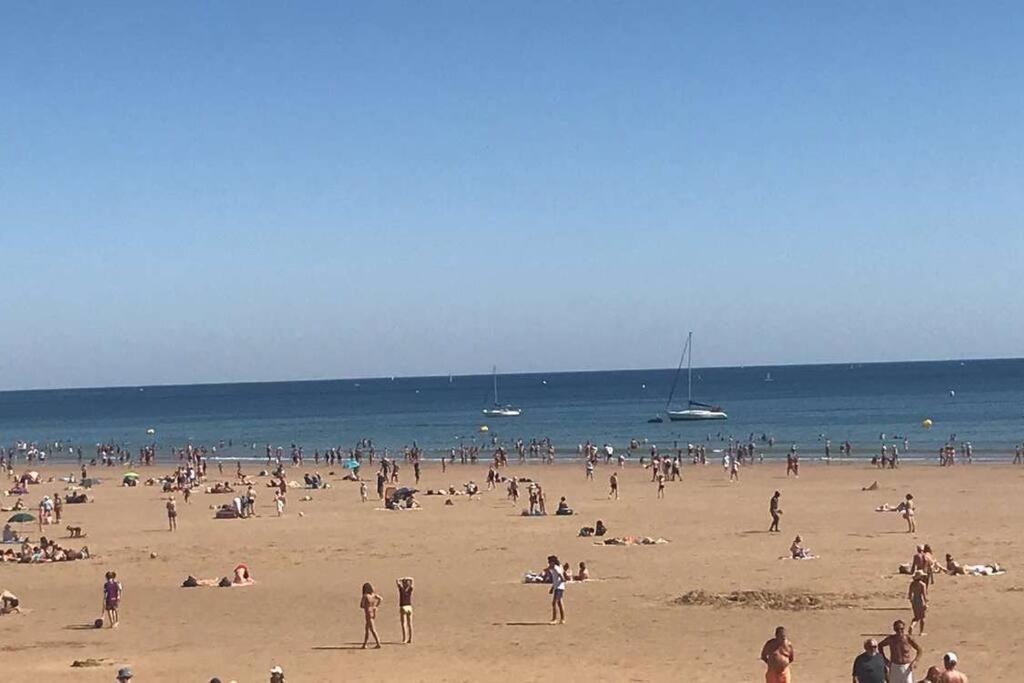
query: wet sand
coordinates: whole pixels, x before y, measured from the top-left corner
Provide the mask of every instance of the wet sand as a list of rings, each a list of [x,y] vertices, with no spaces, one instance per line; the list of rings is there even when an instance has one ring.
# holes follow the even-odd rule
[[[503,487],[476,500],[421,496],[422,511],[381,511],[376,501],[360,504],[358,486],[319,468],[334,488],[321,491],[290,490],[286,515],[277,519],[270,489],[258,487],[257,519],[215,521],[210,506],[232,496],[195,493],[189,506],[179,500],[179,531],[167,532],[164,495],[155,487],[120,488],[116,469],[93,472],[104,479],[90,504],[65,506],[65,524],[83,525],[94,560],[39,565],[0,564],[0,586],[18,594],[29,613],[0,617],[3,680],[112,681],[118,665],[132,665],[139,681],[267,680],[271,665],[282,665],[289,681],[384,680],[689,680],[727,683],[764,680],[759,650],[776,625],[786,625],[796,648],[793,681],[845,681],[865,636],[887,634],[894,618],[910,619],[906,577],[896,574],[897,565],[910,560],[916,543],[930,542],[939,558],[951,551],[961,563],[999,562],[1010,569],[1004,576],[978,578],[940,576],[932,590],[922,674],[948,650],[955,650],[971,680],[1017,681],[1024,656],[1013,628],[1024,615],[1024,549],[1019,536],[1024,512],[1024,467],[977,465],[945,469],[922,465],[882,472],[865,465],[803,463],[800,480],[786,479],[784,462],[743,467],[739,484],[730,484],[720,465],[684,466],[684,481],[667,483],[666,498],[658,501],[649,473],[633,463],[620,473],[621,501],[607,500],[609,466],[598,466],[594,482],[585,482],[582,464],[510,466],[506,472],[542,482],[551,512],[564,494],[578,516],[526,518],[510,503]],[[551,627],[548,587],[521,583],[525,570],[541,570],[549,553],[573,566],[584,560],[597,580],[567,587],[567,624]],[[751,598],[821,600],[820,610],[675,604],[675,599],[695,589],[716,593],[755,591]],[[359,586],[371,581],[385,599],[377,623],[385,648],[363,652]],[[115,569],[125,589],[119,630],[83,628],[100,615],[103,573]],[[486,480],[486,464],[448,467],[425,464],[420,489]],[[576,533],[601,518],[612,535],[664,536],[671,544],[605,548]],[[415,644],[401,645],[395,578],[415,576]],[[243,588],[180,588],[185,576],[227,576],[238,562],[247,562],[258,584]],[[918,535],[910,537],[899,514],[873,512],[880,503],[896,504],[910,491],[918,503]],[[782,534],[768,534],[768,501],[774,489],[782,490]],[[796,532],[820,560],[782,561]],[[32,486],[24,502],[33,506],[56,485]],[[99,667],[72,669],[73,660],[103,659]],[[74,467],[49,466],[43,476],[71,473]],[[159,465],[138,470],[144,477],[171,469]],[[44,527],[44,535],[67,536],[62,527]],[[295,481],[312,467],[288,470]],[[876,479],[879,491],[860,491]]]

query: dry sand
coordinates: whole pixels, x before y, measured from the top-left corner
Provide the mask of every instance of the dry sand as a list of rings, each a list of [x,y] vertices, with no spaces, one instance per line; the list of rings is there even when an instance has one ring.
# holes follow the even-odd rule
[[[1007,466],[910,466],[882,473],[865,465],[829,466],[804,462],[800,480],[785,478],[785,464],[769,463],[743,468],[739,484],[730,484],[721,466],[685,466],[684,481],[669,483],[664,501],[639,465],[627,466],[620,476],[622,500],[606,499],[609,466],[598,466],[595,482],[585,482],[582,464],[511,466],[508,472],[542,481],[551,511],[564,494],[579,516],[523,519],[506,499],[504,488],[446,507],[441,497],[422,497],[423,510],[393,513],[359,501],[358,485],[330,476],[330,490],[309,492],[314,501],[299,502],[305,491],[291,490],[286,517],[276,518],[270,489],[259,488],[258,519],[214,520],[209,506],[231,496],[196,493],[188,506],[179,499],[179,531],[167,532],[163,494],[156,487],[120,488],[113,470],[99,473],[107,482],[93,490],[95,503],[65,507],[66,523],[84,526],[94,560],[44,565],[0,564],[0,586],[20,596],[28,614],[0,617],[3,680],[112,681],[118,665],[132,665],[138,681],[266,681],[271,665],[281,664],[289,681],[392,680],[680,680],[730,683],[764,680],[758,650],[777,624],[786,625],[796,648],[794,681],[848,681],[852,661],[866,635],[885,635],[895,618],[910,619],[906,577],[895,574],[898,563],[910,561],[915,543],[930,542],[939,557],[950,551],[962,562],[1001,562],[1010,568],[1006,575],[982,578],[940,576],[932,592],[922,671],[951,649],[960,653],[962,668],[977,681],[1019,681],[1023,656],[1013,626],[1024,617],[1024,553],[1018,534],[1024,515],[1024,469]],[[574,566],[585,560],[597,581],[569,586],[566,596],[568,624],[551,627],[548,587],[522,584],[523,571],[542,568],[552,552]],[[384,649],[361,651],[360,585],[372,581],[385,598],[378,622]],[[100,615],[103,573],[115,569],[126,588],[119,630],[81,628]],[[671,544],[645,547],[600,547],[576,532],[600,517],[613,535],[666,536]],[[415,644],[401,646],[394,579],[415,576]],[[187,574],[206,577],[228,575],[237,562],[247,562],[259,584],[245,588],[179,588]],[[425,466],[421,489],[485,479],[486,465],[449,467],[446,475],[434,462]],[[919,534],[909,537],[898,514],[873,512],[883,502],[895,504],[910,490],[919,504]],[[679,604],[677,598],[693,591],[724,593],[747,590],[754,606]],[[776,487],[783,492],[782,534],[768,535],[768,498]],[[780,560],[796,532],[821,559],[811,561]],[[805,609],[763,609],[757,604],[785,602],[794,594]],[[57,486],[33,486],[25,502],[34,505]],[[98,668],[70,668],[73,660],[102,659]],[[44,475],[71,473],[74,468],[48,467]],[[168,471],[159,466],[141,470],[144,476]],[[877,478],[879,491],[860,491]]]

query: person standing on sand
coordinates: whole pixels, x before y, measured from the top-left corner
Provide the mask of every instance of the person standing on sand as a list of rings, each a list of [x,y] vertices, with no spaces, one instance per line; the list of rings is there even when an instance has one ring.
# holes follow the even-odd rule
[[[166,504],[167,516],[168,517],[169,529],[172,532],[176,530],[176,516],[177,518],[176,502],[173,495],[169,497],[169,498]]]
[[[103,587],[103,595],[104,599],[103,606],[106,615],[109,621],[110,628],[117,628],[119,624],[119,615],[118,613],[120,601],[123,595],[123,588],[120,582],[116,580],[116,572],[108,571],[105,576],[106,580]]]
[[[553,555],[548,557],[548,569],[551,579],[552,587],[550,590],[552,597],[552,618],[550,623],[553,625],[565,623],[565,615],[563,599],[566,585],[566,575],[557,557]]]
[[[771,498],[769,510],[772,519],[772,523],[769,529],[769,532],[780,532],[779,523],[782,512],[779,505],[781,494],[780,492],[776,490]]]
[[[738,474],[739,460],[737,457],[732,457],[730,463],[729,471],[730,477],[730,482],[737,481],[738,483],[739,479]]]
[[[864,651],[854,659],[852,671],[852,683],[887,683],[886,671],[887,667],[885,659],[879,652],[879,644],[873,639],[869,639],[864,642]]]
[[[368,498],[367,493],[367,486],[365,481],[360,481],[360,492],[361,502],[366,503]]]
[[[663,474],[659,473],[657,476],[657,499],[664,499],[665,482],[665,478]]]
[[[610,476],[609,480],[610,486],[610,492],[608,497],[617,500],[619,499],[618,484],[618,480],[617,475],[614,471]]]
[[[908,525],[908,533],[916,533],[915,507],[913,495],[909,493],[906,496],[903,506],[903,515]]]
[[[953,652],[947,652],[943,658],[944,671],[938,677],[938,683],[969,683],[967,676],[961,672],[956,670],[958,659],[957,655]]]
[[[374,592],[373,586],[369,583],[364,583],[362,587],[362,595],[360,603],[360,607],[364,612],[365,623],[364,624],[364,640],[362,648],[366,649],[370,635],[372,635],[376,643],[375,648],[380,650],[381,644],[375,626],[376,611],[382,602],[382,598]]]
[[[902,620],[898,620],[893,623],[893,633],[881,641],[879,648],[884,659],[889,673],[888,683],[913,683],[913,671],[922,653],[921,648],[911,636],[905,632],[905,624]],[[887,657],[885,647],[890,649]]]
[[[775,629],[775,636],[764,644],[760,657],[767,667],[765,678],[766,683],[789,683],[791,679],[790,667],[795,658],[792,643],[788,640],[785,628],[780,626]]]
[[[413,635],[412,620],[413,609],[412,605],[413,579],[410,577],[404,577],[396,580],[399,596],[399,601],[400,621],[403,638],[403,643],[411,644]]]
[[[908,631],[908,635],[913,633],[914,623],[919,623],[919,635],[924,636],[925,620],[927,608],[927,573],[918,570],[915,574],[908,590],[908,599],[911,604],[913,612],[913,618]]]

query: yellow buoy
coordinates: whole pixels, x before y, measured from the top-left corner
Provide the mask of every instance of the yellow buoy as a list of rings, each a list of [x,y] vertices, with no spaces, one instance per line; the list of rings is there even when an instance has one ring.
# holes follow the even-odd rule
[[[489,427],[486,425],[481,425],[479,429],[480,432],[484,433],[489,431]]]
[[[921,422],[921,426],[926,429],[930,429],[932,427],[933,423],[933,422],[930,418],[926,418]]]

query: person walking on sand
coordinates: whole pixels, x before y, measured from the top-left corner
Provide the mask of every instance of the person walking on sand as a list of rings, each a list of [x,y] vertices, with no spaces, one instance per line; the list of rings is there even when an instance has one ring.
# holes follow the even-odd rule
[[[921,570],[915,573],[908,590],[908,600],[910,601],[913,613],[913,618],[908,631],[908,635],[912,633],[915,622],[919,624],[919,636],[925,636],[925,620],[927,608],[927,574]]]
[[[665,478],[663,474],[659,473],[657,476],[657,499],[664,499],[665,482]]]
[[[772,520],[772,522],[768,532],[780,532],[779,523],[782,512],[779,505],[781,495],[780,491],[776,490],[771,499],[769,509]]]
[[[411,644],[413,635],[412,620],[413,609],[412,605],[413,579],[410,577],[404,577],[396,580],[399,596],[399,613],[403,639],[403,643]]]
[[[553,625],[565,623],[565,615],[563,599],[566,585],[566,576],[557,556],[552,555],[548,557],[548,568],[551,578],[552,586],[550,590],[552,597],[552,618],[550,623]]]
[[[610,487],[609,498],[619,499],[618,484],[618,480],[617,475],[614,471],[609,478]]]
[[[366,649],[370,635],[374,638],[376,649],[380,649],[381,645],[380,640],[375,627],[375,620],[377,609],[382,602],[382,598],[374,592],[372,585],[368,582],[363,584],[362,589],[362,595],[360,603],[360,607],[364,612],[365,623],[364,624],[364,640],[362,648]]]
[[[921,648],[911,636],[905,632],[905,624],[903,620],[898,620],[893,623],[893,633],[882,640],[879,647],[889,673],[888,683],[913,683],[913,671],[922,653]],[[889,648],[889,652],[886,656],[885,648]]]
[[[738,473],[739,463],[739,459],[736,457],[732,457],[730,460],[729,472],[730,476],[730,482],[736,481],[737,483],[739,480]]]
[[[172,532],[176,530],[176,519],[177,515],[176,502],[173,494],[168,500],[166,504],[167,516],[168,517],[169,529]]]
[[[943,658],[944,671],[938,676],[938,683],[969,683],[967,676],[956,669],[958,662],[958,656],[953,652],[946,652]]]
[[[760,657],[767,667],[765,678],[766,683],[790,683],[791,677],[790,668],[795,658],[792,644],[787,637],[785,628],[780,626],[775,629],[775,636],[764,644]]]
[[[108,571],[105,575],[106,580],[103,587],[103,609],[108,619],[110,628],[117,628],[119,624],[119,616],[118,612],[121,599],[123,595],[123,588],[121,583],[116,580],[116,572]]]

